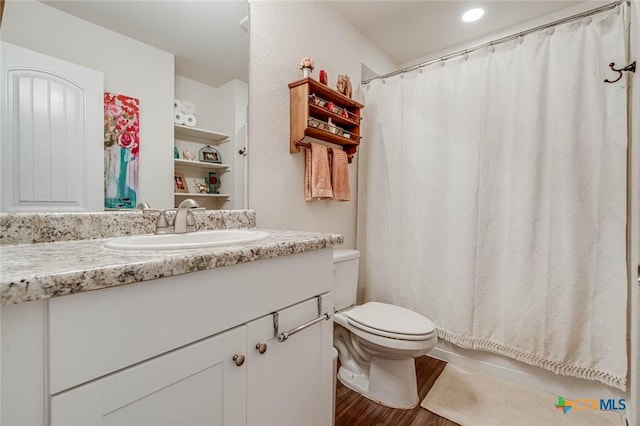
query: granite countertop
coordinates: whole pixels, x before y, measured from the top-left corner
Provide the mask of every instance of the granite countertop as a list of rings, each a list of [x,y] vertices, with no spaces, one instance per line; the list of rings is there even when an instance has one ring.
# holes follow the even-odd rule
[[[106,239],[84,240],[3,246],[0,250],[0,305],[7,305],[55,297],[200,271],[331,247],[343,243],[343,237],[338,234],[272,230],[266,229],[271,234],[267,239],[251,243],[202,249],[129,251],[104,248],[103,244]]]

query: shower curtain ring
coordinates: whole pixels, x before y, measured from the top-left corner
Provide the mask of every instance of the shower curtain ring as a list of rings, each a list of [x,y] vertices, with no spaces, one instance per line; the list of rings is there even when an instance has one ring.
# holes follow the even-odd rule
[[[618,77],[614,80],[605,79],[604,82],[607,83],[614,83],[618,81],[622,78],[622,72],[625,71],[635,72],[636,68],[636,61],[633,61],[632,63],[622,68],[618,69],[615,68],[615,63],[613,62],[608,65],[611,69],[611,70],[618,73]]]

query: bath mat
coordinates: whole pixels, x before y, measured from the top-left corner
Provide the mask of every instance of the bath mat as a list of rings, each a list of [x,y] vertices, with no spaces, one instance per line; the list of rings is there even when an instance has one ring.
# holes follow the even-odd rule
[[[587,409],[580,407],[566,409],[572,402],[559,399],[558,395],[527,388],[473,371],[448,364],[420,406],[440,416],[464,426],[592,426],[624,426],[627,422],[619,412]]]

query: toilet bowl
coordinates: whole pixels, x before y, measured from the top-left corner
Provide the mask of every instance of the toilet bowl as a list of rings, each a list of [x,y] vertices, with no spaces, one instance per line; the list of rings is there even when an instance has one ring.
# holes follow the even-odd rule
[[[437,341],[435,326],[430,320],[417,313],[405,308],[385,303],[369,302],[360,306],[355,306],[359,253],[354,250],[334,250],[334,293],[337,311],[334,317],[334,346],[338,352],[341,366],[338,372],[338,378],[344,385],[370,399],[388,407],[408,409],[416,407],[419,402],[414,359],[427,353],[434,347]]]

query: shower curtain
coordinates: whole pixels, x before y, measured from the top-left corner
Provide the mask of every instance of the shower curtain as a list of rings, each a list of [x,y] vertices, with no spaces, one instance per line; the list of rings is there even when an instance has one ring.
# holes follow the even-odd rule
[[[360,147],[358,232],[366,299],[398,304],[422,313],[436,324],[440,338],[463,347],[491,351],[562,374],[592,379],[624,390],[626,379],[626,313],[627,281],[625,256],[627,119],[625,78],[614,84],[603,84],[603,78],[614,78],[607,64],[625,65],[624,14],[618,9],[525,36],[366,85],[363,90],[366,108],[364,141]]]

